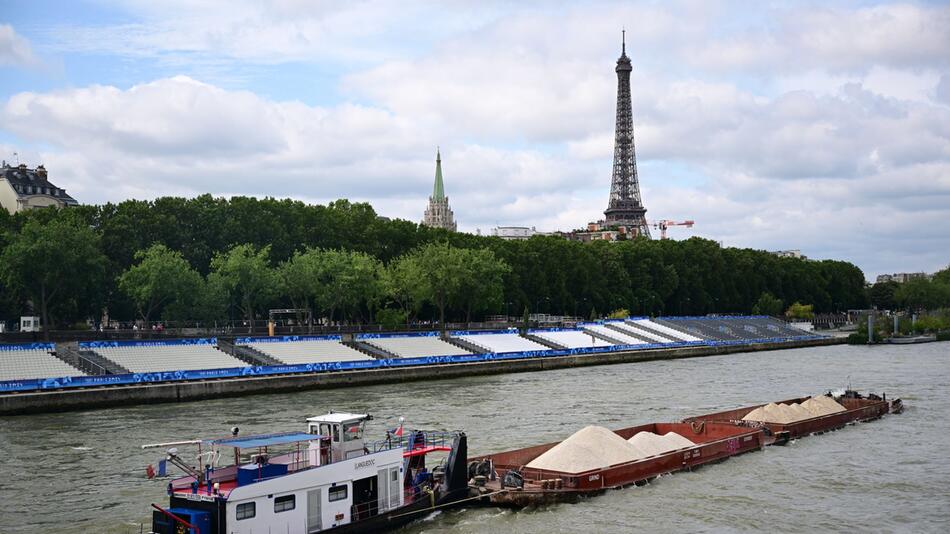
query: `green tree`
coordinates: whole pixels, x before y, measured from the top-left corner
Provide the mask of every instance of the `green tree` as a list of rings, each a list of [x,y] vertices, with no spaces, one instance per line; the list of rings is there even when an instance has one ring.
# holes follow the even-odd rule
[[[503,277],[509,273],[511,269],[503,260],[498,259],[492,250],[484,248],[482,249],[455,249],[454,254],[458,256],[458,264],[462,269],[455,301],[458,306],[465,311],[466,322],[470,322],[472,314],[499,308],[504,300],[504,284]]]
[[[407,324],[414,318],[418,311],[421,303],[418,299],[419,293],[416,287],[423,276],[418,264],[416,256],[407,254],[400,257],[391,262],[381,273],[381,286],[383,294],[400,308]]]
[[[777,316],[781,315],[784,306],[781,300],[777,298],[769,292],[763,292],[752,308],[752,313],[756,315],[760,315]]]
[[[892,310],[897,308],[897,302],[895,298],[899,284],[893,281],[877,282],[869,288],[868,295],[870,304],[881,310]]]
[[[380,262],[366,253],[341,250],[323,251],[322,272],[321,276],[325,289],[324,309],[332,322],[336,312],[340,310],[345,318],[349,318],[363,309],[369,310],[376,305],[381,294],[380,273],[382,268]]]
[[[793,319],[804,320],[810,320],[814,318],[813,305],[804,305],[798,302],[794,302],[785,313],[786,317]]]
[[[950,286],[950,265],[948,267],[942,270],[937,272],[933,275],[932,280],[935,283],[941,284],[945,285]]]
[[[175,318],[187,318],[194,298],[203,284],[201,277],[188,263],[179,252],[168,249],[165,245],[157,244],[136,253],[135,258],[138,262],[120,275],[118,279],[118,286],[135,304],[141,318],[148,325],[155,313],[168,306]]]
[[[211,261],[212,274],[208,278],[213,287],[221,287],[229,296],[231,301],[235,303],[248,323],[248,332],[252,331],[256,311],[275,296],[277,287],[277,278],[274,270],[269,263],[269,247],[258,249],[252,244],[236,245],[227,252],[217,254]]]
[[[916,278],[900,284],[895,291],[894,298],[897,304],[903,308],[911,311],[934,310],[946,306],[950,306],[950,285],[931,281],[924,278]]]
[[[445,329],[445,309],[451,302],[460,300],[459,295],[467,269],[463,263],[464,259],[457,249],[445,242],[426,244],[412,253],[421,277],[415,289],[417,300],[428,302],[438,309],[440,328]]]
[[[35,219],[28,220],[18,233],[13,236],[0,257],[0,278],[6,286],[20,291],[39,307],[45,339],[49,340],[49,331],[53,324],[51,316],[58,310],[62,311],[60,319],[67,321],[76,318],[68,315],[96,312],[83,304],[102,292],[106,260],[98,247],[98,237],[90,228],[58,216],[45,223]]]
[[[326,295],[327,289],[323,281],[324,275],[324,261],[323,250],[309,248],[302,252],[296,252],[291,258],[280,265],[277,270],[281,294],[289,298],[294,309],[319,309]],[[303,322],[303,316],[298,310],[297,316],[298,322]]]

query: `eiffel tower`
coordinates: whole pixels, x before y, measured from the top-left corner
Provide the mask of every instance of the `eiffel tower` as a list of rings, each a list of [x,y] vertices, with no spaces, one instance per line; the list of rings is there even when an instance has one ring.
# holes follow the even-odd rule
[[[631,61],[625,52],[625,30],[622,41],[622,54],[617,61],[616,70],[618,81],[614,154],[611,191],[608,207],[605,213],[605,222],[608,227],[626,227],[634,236],[638,235],[650,238],[649,228],[645,217],[646,209],[642,203],[637,172],[630,86]]]

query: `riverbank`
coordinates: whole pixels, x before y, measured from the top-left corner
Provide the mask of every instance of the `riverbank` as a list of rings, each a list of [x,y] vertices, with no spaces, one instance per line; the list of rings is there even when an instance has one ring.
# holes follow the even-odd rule
[[[846,343],[844,338],[815,339],[741,345],[701,346],[614,352],[508,360],[312,373],[242,377],[224,379],[142,384],[16,393],[0,395],[0,415],[18,415],[144,404],[182,402],[269,393],[338,388],[509,373],[529,372],[568,368],[660,360],[668,360],[841,344]]]

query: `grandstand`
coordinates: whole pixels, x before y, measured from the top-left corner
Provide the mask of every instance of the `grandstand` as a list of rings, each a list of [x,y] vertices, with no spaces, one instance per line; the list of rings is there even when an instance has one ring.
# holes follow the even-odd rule
[[[612,329],[616,329],[630,336],[642,339],[649,343],[661,343],[659,344],[671,343],[673,340],[658,334],[652,331],[644,329],[640,326],[630,322],[620,321],[614,321],[606,324]]]
[[[622,345],[638,345],[648,343],[641,339],[633,337],[614,329],[608,328],[607,326],[598,324],[587,324],[583,326],[584,330],[601,335],[618,342]]]
[[[528,333],[558,345],[573,349],[574,348],[607,347],[613,344],[595,337],[581,330],[532,330]]]
[[[175,341],[135,342],[95,342],[86,344],[80,343],[81,348],[93,350],[101,356],[135,373],[224,368],[245,367],[246,363],[218,349],[212,340],[190,340],[187,344],[175,339]]]
[[[485,333],[457,335],[453,336],[483,349],[483,352],[490,353],[504,353],[517,352],[544,351],[551,350],[550,348],[520,336],[519,334],[511,332],[489,332]]]
[[[286,364],[304,364],[309,363],[372,360],[373,358],[341,343],[338,339],[294,339],[278,338],[272,341],[267,338],[248,340],[242,344],[272,357]]]
[[[694,336],[672,328],[649,319],[633,319],[628,321],[637,326],[656,332],[665,337],[669,337],[675,341],[703,341],[701,337]]]
[[[763,316],[759,317],[730,317],[665,317],[656,321],[676,329],[689,332],[720,341],[744,341],[774,338],[793,338],[811,335],[807,332],[802,331],[790,326],[778,319]]]
[[[423,357],[430,356],[465,355],[472,353],[442,340],[434,334],[425,336],[399,336],[377,337],[359,337],[360,341],[379,348],[401,358]]]
[[[54,349],[53,344],[45,345],[29,344],[31,345],[0,345],[0,381],[13,380],[42,379],[53,377],[82,376],[83,372],[52,355],[50,351]]]

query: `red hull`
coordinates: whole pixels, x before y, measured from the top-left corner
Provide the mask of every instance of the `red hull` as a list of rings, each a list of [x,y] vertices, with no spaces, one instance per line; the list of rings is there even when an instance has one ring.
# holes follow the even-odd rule
[[[482,456],[472,459],[478,461],[491,458],[498,476],[497,480],[486,482],[484,491],[492,493],[488,498],[493,504],[519,507],[549,503],[574,501],[583,496],[648,480],[663,474],[689,469],[762,448],[766,444],[763,430],[727,424],[698,422],[694,424],[686,423],[656,423],[616,430],[616,434],[627,440],[640,431],[649,431],[659,434],[675,432],[695,442],[696,446],[640,460],[579,473],[568,473],[535,469],[523,467],[533,459],[555,446],[558,442]],[[520,489],[501,489],[501,481],[510,469],[518,469],[524,478],[524,487]]]
[[[886,400],[843,398],[838,400],[847,410],[843,412],[813,418],[786,424],[743,421],[743,417],[753,410],[764,405],[758,405],[720,412],[684,419],[685,423],[699,422],[704,421],[710,423],[729,423],[741,426],[754,428],[763,427],[768,428],[773,437],[768,441],[769,445],[776,439],[794,439],[812,434],[820,433],[841,428],[851,423],[876,419],[881,417],[889,412],[890,406]],[[784,404],[804,402],[809,397],[803,397],[778,402]]]

